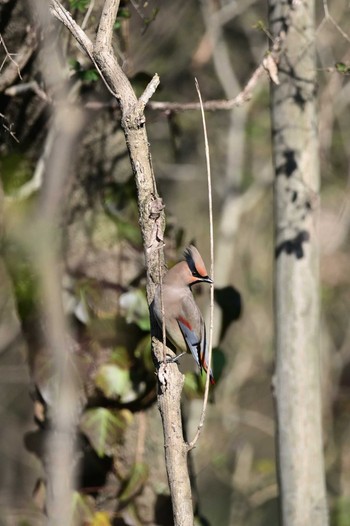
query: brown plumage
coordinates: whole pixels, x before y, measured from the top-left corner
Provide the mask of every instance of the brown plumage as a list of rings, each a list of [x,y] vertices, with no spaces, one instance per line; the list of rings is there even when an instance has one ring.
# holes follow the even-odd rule
[[[208,350],[205,325],[202,315],[195,301],[190,287],[199,282],[213,283],[208,275],[203,260],[195,246],[191,245],[185,250],[185,260],[178,263],[167,272],[163,280],[163,298],[166,334],[169,339],[181,353],[191,352],[199,367],[207,372],[208,366]],[[160,328],[162,328],[162,315],[160,285],[156,290],[153,309],[155,317]],[[211,370],[210,377],[211,383],[215,383]]]

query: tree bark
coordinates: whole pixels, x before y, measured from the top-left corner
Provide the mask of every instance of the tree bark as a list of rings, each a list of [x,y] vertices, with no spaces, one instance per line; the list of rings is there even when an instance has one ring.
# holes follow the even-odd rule
[[[275,292],[276,358],[275,390],[278,428],[278,457],[282,520],[284,526],[326,525],[328,521],[325,487],[321,416],[319,354],[319,308],[318,249],[316,225],[320,183],[316,113],[316,74],[314,40],[314,0],[292,3],[279,0],[269,0],[269,17],[270,29],[274,38],[285,31],[285,38],[278,66],[279,84],[272,87],[271,104],[273,154],[275,173]]]
[[[191,488],[188,470],[187,458],[189,451],[189,447],[183,438],[183,433],[181,413],[181,394],[184,381],[184,376],[180,372],[176,364],[161,364],[158,376],[159,380],[158,403],[162,419],[164,432],[164,442],[166,465],[167,473],[172,500],[174,523],[177,526],[193,526],[193,512]],[[173,387],[171,391],[167,386],[170,381]],[[176,495],[176,499],[172,497]]]

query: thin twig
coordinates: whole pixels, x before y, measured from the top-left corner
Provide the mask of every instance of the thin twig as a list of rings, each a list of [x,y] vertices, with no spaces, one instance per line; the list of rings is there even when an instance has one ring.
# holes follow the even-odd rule
[[[93,63],[95,63],[93,57],[93,44],[86,34],[75,21],[72,17],[70,13],[61,5],[59,1],[55,0],[51,0],[50,5],[50,10],[53,15],[67,27],[71,33],[89,57]]]
[[[17,63],[12,57],[13,54],[9,53],[8,49],[2,36],[1,34],[0,36],[0,42],[5,50],[6,56],[14,65],[17,69],[17,72],[20,79],[22,80],[22,78],[19,66]]]
[[[148,84],[138,101],[139,106],[141,110],[142,111],[143,111],[150,98],[152,97],[156,90],[160,82],[160,80],[158,74],[156,73]]]
[[[210,261],[211,259],[210,274],[212,279],[214,282],[214,245],[213,222],[212,199],[211,171],[210,166],[210,155],[205,116],[199,85],[197,80],[195,77],[195,85],[200,103],[204,137],[207,173],[208,194],[209,216],[210,242]],[[210,311],[209,334],[208,344],[209,348],[209,353],[207,367],[207,372],[204,397],[201,416],[197,431],[194,438],[188,445],[190,450],[194,448],[199,438],[204,423],[209,393],[210,377],[212,353],[213,331],[214,303],[214,285],[211,283],[210,290]]]
[[[13,124],[11,123],[10,122],[8,126],[6,123],[8,120],[6,116],[4,114],[0,113],[0,118],[3,119],[4,123],[3,121],[2,126],[16,142],[19,143],[19,141],[12,130]]]
[[[96,0],[91,0],[89,4],[88,8],[83,20],[81,27],[82,30],[85,30],[89,19],[94,7],[95,1]]]
[[[130,103],[127,97],[120,94],[123,92],[128,93],[132,103],[137,100],[129,82],[111,52],[111,45],[107,48],[102,46],[109,43],[101,37],[98,44],[94,45],[81,28],[75,21],[70,14],[62,5],[58,0],[50,0],[50,11],[59,21],[63,23],[77,41],[93,63],[110,93],[117,99],[121,106],[122,101]],[[103,28],[108,22],[111,26],[111,32],[113,27],[113,19],[109,16],[102,25]],[[114,82],[114,76],[118,76],[118,83]],[[114,91],[118,86],[118,92]],[[100,67],[104,68],[103,72]]]
[[[48,101],[48,97],[46,93],[39,87],[38,83],[35,80],[30,82],[13,85],[8,88],[4,91],[5,95],[13,97],[15,96],[22,95],[30,91],[34,92],[37,96],[46,102]]]
[[[202,103],[203,109],[207,111],[230,110],[245,103],[247,101],[252,97],[252,92],[261,77],[267,73],[262,62],[255,70],[242,90],[234,98],[227,100],[213,100]],[[178,103],[151,101],[148,105],[149,109],[160,111],[180,111],[197,110],[201,109],[201,102]],[[285,34],[281,33],[275,40],[273,45],[269,52],[276,61],[281,50],[281,46],[285,38]]]
[[[323,4],[325,16],[325,18],[331,22],[346,41],[350,43],[350,38],[348,34],[342,29],[330,13],[329,11],[328,4],[327,0],[323,0]]]
[[[140,411],[138,414],[138,423],[137,440],[135,458],[135,463],[138,464],[143,461],[145,447],[145,443],[147,424],[147,417],[145,411]]]
[[[20,201],[26,199],[39,190],[42,186],[45,172],[48,170],[49,161],[54,145],[58,139],[58,131],[55,127],[52,121],[49,130],[45,140],[43,151],[36,165],[33,177],[19,188],[17,190],[13,195],[6,197],[6,201],[9,202]]]
[[[161,262],[160,253],[159,254],[159,279],[160,295],[161,303],[162,325],[162,333],[163,355],[163,362],[166,363],[166,335],[165,314],[164,304],[163,291],[163,275]]]
[[[260,65],[254,72],[243,90],[234,98],[227,100],[213,100],[204,102],[203,105],[204,110],[208,111],[229,110],[241,105],[251,98],[252,94],[252,91],[260,78],[265,72],[264,66]],[[191,102],[187,103],[151,101],[148,105],[149,108],[156,111],[171,111],[176,112],[194,110],[201,110],[201,105],[197,102]]]

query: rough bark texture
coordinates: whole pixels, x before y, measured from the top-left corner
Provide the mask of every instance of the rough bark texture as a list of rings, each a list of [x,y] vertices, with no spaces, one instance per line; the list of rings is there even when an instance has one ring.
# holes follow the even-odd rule
[[[164,442],[166,465],[171,495],[176,494],[178,498],[172,499],[174,524],[180,526],[193,526],[193,515],[191,489],[189,477],[182,475],[188,472],[187,462],[188,450],[188,445],[183,439],[183,434],[182,425],[178,425],[179,420],[181,423],[181,416],[180,403],[184,377],[180,372],[176,364],[166,364],[161,366],[159,373],[160,388],[158,394],[158,403],[163,422],[164,436]],[[174,387],[171,391],[168,386],[169,381]]]
[[[321,419],[319,353],[319,312],[318,253],[316,228],[319,188],[319,170],[316,113],[316,74],[314,40],[314,2],[309,0],[292,4],[278,0],[269,0],[270,27],[274,38],[285,30],[286,36],[278,67],[280,84],[272,88],[273,153],[275,169],[275,247],[276,253],[275,282],[276,360],[275,389],[278,425],[278,454],[282,517],[283,526],[325,525],[328,521],[325,491]]]

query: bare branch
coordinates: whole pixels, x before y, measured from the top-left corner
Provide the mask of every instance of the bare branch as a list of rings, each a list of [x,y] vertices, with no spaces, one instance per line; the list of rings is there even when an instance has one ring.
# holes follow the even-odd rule
[[[131,108],[138,103],[130,83],[118,63],[116,59],[109,49],[102,48],[103,40],[100,41],[100,49],[96,49],[85,33],[75,21],[67,10],[62,6],[58,0],[51,0],[50,9],[52,14],[60,21],[64,24],[71,33],[94,64],[101,76],[111,94],[118,100],[119,104],[127,109]]]
[[[86,34],[74,20],[68,11],[61,5],[59,1],[55,0],[51,0],[50,5],[50,10],[54,17],[58,20],[65,25],[65,26],[71,33],[82,48],[92,61],[94,62],[93,57],[93,44]]]
[[[112,43],[113,29],[117,14],[119,6],[119,0],[105,0],[104,6],[102,12],[98,29],[96,38],[95,47],[96,52],[103,50],[104,51],[111,50]]]
[[[12,123],[8,123],[6,116],[1,113],[0,112],[0,117],[3,121],[2,126],[17,143],[19,143],[19,142],[12,129],[13,125]]]
[[[95,2],[95,0],[91,0],[89,4],[88,8],[83,20],[81,27],[82,30],[85,30],[86,27],[89,19],[93,10]]]
[[[203,103],[203,110],[210,111],[224,110],[226,111],[242,105],[252,97],[252,93],[261,77],[265,75],[265,68],[264,62],[258,66],[249,79],[247,83],[241,92],[233,98],[228,100],[217,100],[207,101]],[[172,111],[176,112],[192,110],[201,110],[201,105],[199,102],[179,103],[151,101],[148,105],[148,108],[157,111]],[[281,45],[285,38],[285,34],[281,33],[275,40],[270,52],[269,52],[275,60],[277,60],[281,49]]]
[[[4,47],[5,53],[5,57],[3,65],[7,59],[10,60],[10,64],[1,73],[0,82],[0,91],[2,91],[16,81],[18,76],[22,81],[21,71],[30,59],[37,46],[36,32],[32,30],[29,30],[23,44],[19,49],[15,55],[17,60],[13,60],[13,54],[9,53],[4,40],[0,34],[0,43]],[[2,68],[0,67],[0,72]]]
[[[2,36],[1,34],[0,36],[0,42],[2,45],[5,51],[6,56],[15,67],[17,69],[17,73],[20,79],[22,80],[20,69],[17,63],[12,57],[13,54],[9,53],[8,49]]]
[[[46,93],[39,87],[38,83],[34,80],[34,81],[19,84],[11,86],[5,90],[5,94],[8,96],[16,96],[21,95],[29,91],[31,91],[35,93],[38,97],[45,101],[48,101],[48,97]]]
[[[14,195],[8,196],[4,199],[9,202],[18,201],[26,199],[31,195],[39,190],[42,186],[44,174],[48,169],[49,160],[54,145],[58,139],[57,129],[51,125],[44,144],[43,151],[36,165],[33,177],[19,188]]]
[[[152,97],[156,90],[160,82],[160,80],[158,74],[155,74],[152,79],[147,86],[143,93],[140,97],[138,102],[140,110],[143,111],[150,98]]]
[[[325,16],[326,19],[330,21],[346,41],[350,43],[350,36],[343,30],[330,13],[329,11],[328,4],[327,0],[323,0],[323,4]]]
[[[158,374],[159,384],[158,402],[163,424],[164,434],[164,443],[167,473],[172,500],[173,513],[175,526],[193,526],[193,514],[190,483],[188,475],[187,461],[188,447],[183,438],[183,432],[180,405],[182,388],[184,381],[184,377],[179,370],[177,365],[173,363],[166,364],[162,363],[159,368]]]

